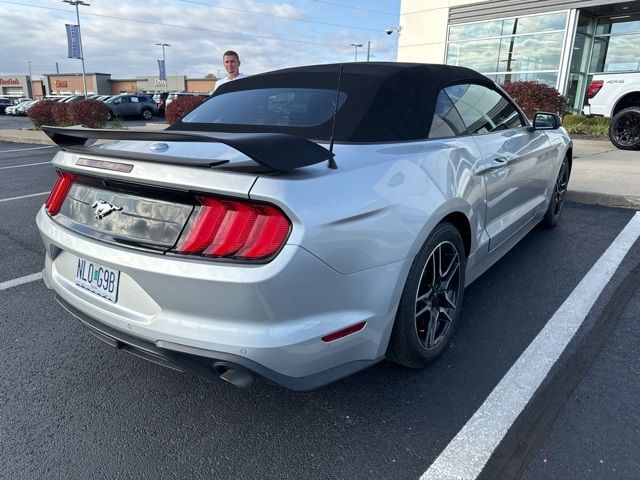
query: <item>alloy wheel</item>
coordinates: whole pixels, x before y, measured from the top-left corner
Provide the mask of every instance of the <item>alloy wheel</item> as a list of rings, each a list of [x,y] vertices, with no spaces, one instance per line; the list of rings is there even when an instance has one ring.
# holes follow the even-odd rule
[[[640,142],[640,111],[632,110],[620,116],[615,123],[612,130],[612,134],[615,140],[621,145],[631,147],[638,145]]]
[[[428,350],[436,348],[446,336],[453,322],[460,292],[460,260],[455,246],[450,241],[444,241],[436,246],[428,258],[421,275],[416,296],[415,309],[415,322],[416,334],[422,347]]]
[[[562,163],[560,172],[556,181],[555,189],[554,194],[555,195],[554,202],[554,210],[553,212],[554,216],[558,216],[562,208],[566,195],[569,177],[569,170],[566,161]]]

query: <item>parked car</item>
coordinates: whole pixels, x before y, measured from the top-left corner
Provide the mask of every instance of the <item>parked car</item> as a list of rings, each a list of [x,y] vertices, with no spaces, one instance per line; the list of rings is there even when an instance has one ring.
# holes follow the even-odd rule
[[[108,121],[115,117],[137,116],[149,121],[153,116],[158,114],[158,108],[154,100],[150,97],[146,95],[125,94],[116,96],[109,99],[105,102],[109,108]]]
[[[612,143],[619,149],[640,150],[640,72],[633,73],[608,73],[596,74],[588,88],[588,105],[584,107],[584,113],[588,115],[597,115],[611,118],[609,137]]]
[[[209,94],[200,93],[186,92],[174,92],[168,94],[164,107],[167,108],[174,99],[180,96],[194,96],[209,97]]]
[[[62,100],[62,103],[68,103],[66,104],[74,103],[78,101],[83,100],[85,99],[84,95],[74,95],[76,96],[72,96],[65,98],[66,99]]]
[[[165,104],[166,100],[169,95],[169,92],[161,92],[163,93],[158,93],[154,95],[153,96],[153,100],[155,101],[158,108],[159,114],[164,115],[165,113]]]
[[[9,99],[5,98],[0,98],[0,113],[4,114],[6,108],[11,106],[14,105],[13,101]]]
[[[531,124],[511,98],[487,77],[466,68],[440,65],[365,62],[292,68],[258,75],[221,86],[212,97],[163,132],[44,127],[45,132],[63,149],[52,159],[59,176],[36,220],[46,251],[44,280],[59,302],[101,340],[157,363],[245,387],[255,375],[297,391],[315,388],[387,359],[412,368],[422,367],[445,350],[460,313],[465,289],[539,223],[552,228],[560,219],[571,168],[573,145],[556,114],[537,112]]]
[[[19,105],[15,104],[14,104],[7,107],[5,107],[5,114],[8,115],[17,115],[16,109],[17,109]]]
[[[33,100],[35,101],[23,102],[21,103],[16,106],[15,113],[17,115],[26,116],[28,113],[29,108],[30,108],[34,105],[40,101],[38,100]]]

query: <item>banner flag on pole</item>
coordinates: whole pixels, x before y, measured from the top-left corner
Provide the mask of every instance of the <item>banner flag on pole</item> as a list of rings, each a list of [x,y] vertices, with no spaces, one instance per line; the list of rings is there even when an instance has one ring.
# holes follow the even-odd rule
[[[159,68],[159,79],[162,80],[166,81],[168,79],[166,78],[165,61],[163,60],[157,60]]]
[[[72,58],[81,59],[82,57],[80,47],[80,30],[78,25],[66,24],[65,23],[67,36],[68,46],[68,58]]]

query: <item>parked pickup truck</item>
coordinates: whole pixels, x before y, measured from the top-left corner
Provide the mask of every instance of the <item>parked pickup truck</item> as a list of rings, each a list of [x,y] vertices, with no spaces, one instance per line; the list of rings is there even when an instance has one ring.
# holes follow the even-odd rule
[[[595,75],[588,89],[588,105],[584,107],[584,113],[588,115],[599,115],[612,118],[609,133],[610,140],[617,148],[631,150],[640,150],[640,72],[635,73],[607,73]]]

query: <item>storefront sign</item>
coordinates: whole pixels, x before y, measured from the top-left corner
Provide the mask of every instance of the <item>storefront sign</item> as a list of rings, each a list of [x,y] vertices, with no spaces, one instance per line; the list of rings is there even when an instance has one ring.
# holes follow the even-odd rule
[[[55,80],[54,83],[54,87],[57,88],[67,88],[68,86],[68,82],[65,80]]]
[[[19,80],[17,79],[12,79],[0,78],[0,86],[19,86],[20,84]]]

